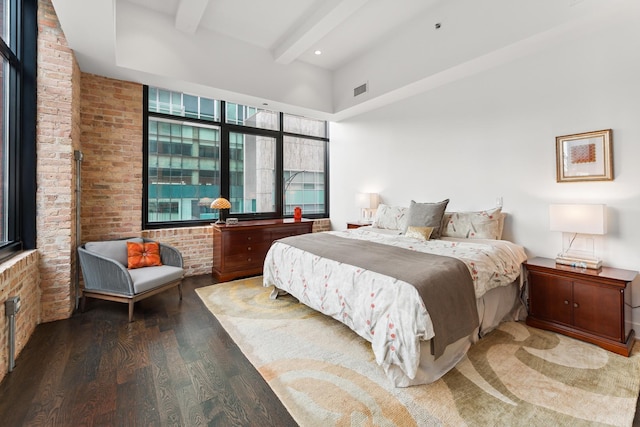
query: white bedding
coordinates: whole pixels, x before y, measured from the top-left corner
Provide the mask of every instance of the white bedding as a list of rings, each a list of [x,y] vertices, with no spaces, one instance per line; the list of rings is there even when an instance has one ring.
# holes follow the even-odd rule
[[[435,337],[431,319],[415,287],[397,279],[354,266],[323,258],[276,241],[267,254],[264,266],[264,286],[274,286],[293,295],[303,303],[342,322],[371,343],[377,363],[389,374],[400,369],[403,375],[410,379],[416,378],[421,358],[421,342]],[[341,237],[367,240],[433,254],[454,257],[463,261],[469,270],[473,281],[476,297],[481,298],[492,289],[509,285],[519,276],[522,262],[527,259],[524,250],[521,246],[503,240],[492,240],[445,238],[441,240],[420,241],[390,232],[380,233],[378,229],[364,228],[330,232]]]

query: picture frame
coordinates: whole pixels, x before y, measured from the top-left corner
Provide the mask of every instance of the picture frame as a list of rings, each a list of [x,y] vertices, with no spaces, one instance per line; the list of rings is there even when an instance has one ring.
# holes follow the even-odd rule
[[[556,137],[557,182],[600,181],[614,180],[613,164],[612,129],[602,130]]]

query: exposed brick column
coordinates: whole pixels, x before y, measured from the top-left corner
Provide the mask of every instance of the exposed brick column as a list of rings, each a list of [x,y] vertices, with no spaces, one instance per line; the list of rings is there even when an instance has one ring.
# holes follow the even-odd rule
[[[37,246],[40,256],[41,290],[41,321],[46,322],[69,317],[75,305],[74,293],[75,239],[75,171],[73,151],[79,147],[79,128],[75,123],[79,114],[79,94],[78,87],[81,75],[73,53],[67,43],[50,0],[40,0],[38,10],[37,143],[37,230]]]
[[[84,73],[83,72],[81,86],[82,99],[81,122],[82,129],[81,136],[84,158],[82,166],[82,241],[110,239],[140,235],[141,231],[143,154],[142,150],[143,126],[142,119],[143,90],[142,85]]]

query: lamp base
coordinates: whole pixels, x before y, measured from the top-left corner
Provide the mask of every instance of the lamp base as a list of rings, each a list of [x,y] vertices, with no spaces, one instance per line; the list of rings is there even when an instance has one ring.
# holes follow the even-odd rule
[[[596,270],[602,268],[602,261],[598,259],[583,258],[579,258],[568,256],[564,254],[560,254],[555,258],[556,264],[565,265],[573,267],[589,269],[594,269]]]
[[[216,225],[225,224],[225,221],[220,219],[218,219],[215,223]]]

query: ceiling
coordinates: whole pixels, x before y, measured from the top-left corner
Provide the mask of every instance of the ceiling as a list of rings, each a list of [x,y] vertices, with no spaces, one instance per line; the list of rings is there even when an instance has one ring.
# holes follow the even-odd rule
[[[529,55],[565,39],[574,38],[609,19],[638,12],[635,0],[256,0],[52,0],[69,46],[74,49],[81,71],[145,84],[329,120],[341,120]],[[354,97],[353,89],[363,84],[368,85],[365,93]]]

